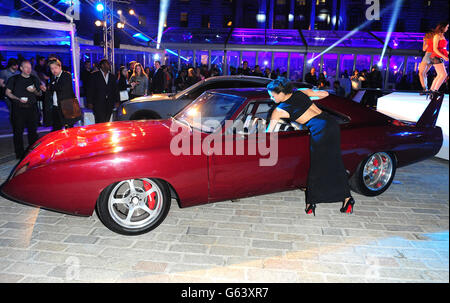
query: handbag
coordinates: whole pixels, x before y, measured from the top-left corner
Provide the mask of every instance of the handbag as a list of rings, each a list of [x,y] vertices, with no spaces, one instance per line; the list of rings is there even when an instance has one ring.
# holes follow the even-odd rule
[[[77,121],[81,119],[81,110],[77,98],[67,98],[69,99],[64,99],[60,101],[60,105],[61,109],[64,119],[69,120],[75,120]]]
[[[127,90],[122,90],[124,91],[120,91],[120,99],[121,103],[122,101],[126,101],[129,100],[129,95]]]

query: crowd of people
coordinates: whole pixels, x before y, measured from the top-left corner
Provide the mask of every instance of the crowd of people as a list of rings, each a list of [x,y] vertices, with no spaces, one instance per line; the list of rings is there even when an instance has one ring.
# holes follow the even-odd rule
[[[8,59],[6,67],[0,66],[0,99],[5,101],[10,112],[16,155],[19,159],[24,154],[23,137],[24,128],[28,128],[28,137],[30,146],[37,138],[37,125],[51,126],[55,130],[73,126],[76,121],[69,121],[62,116],[60,103],[62,99],[75,98],[72,77],[70,73],[71,67],[63,65],[56,55],[51,55],[47,58],[40,56],[28,60],[23,57]],[[184,66],[178,71],[174,65],[164,65],[159,61],[154,61],[152,66],[143,66],[140,62],[132,61],[125,65],[119,65],[118,71],[112,71],[110,61],[103,59],[99,62],[83,61],[80,76],[80,94],[85,100],[85,107],[92,108],[96,123],[106,122],[110,120],[114,110],[122,102],[148,95],[181,91],[204,79],[222,74],[221,68],[213,64],[209,70],[207,65],[201,65],[196,67]],[[305,81],[322,90],[333,90],[336,95],[352,98],[359,90],[368,88],[377,89],[383,88],[383,76],[376,64],[369,70],[355,71],[349,76],[347,69],[331,84],[326,71],[318,73],[313,66],[305,76]],[[448,61],[448,56],[439,60],[435,59],[436,63],[430,63],[424,59],[418,71],[403,75],[401,71],[395,72],[395,90],[425,90],[433,86],[436,81],[445,83],[439,90],[448,92],[448,75],[441,68],[442,61]],[[273,70],[256,65],[252,69],[245,60],[238,68],[230,66],[228,74],[266,77],[273,80],[282,77],[287,78],[287,71],[281,72],[279,68]],[[435,40],[439,43],[444,40],[441,36],[448,30],[448,23],[439,26],[424,39],[424,50],[434,51],[429,47]],[[290,77],[294,81],[302,81],[301,72],[296,72]],[[430,64],[434,64],[435,68],[430,70]]]

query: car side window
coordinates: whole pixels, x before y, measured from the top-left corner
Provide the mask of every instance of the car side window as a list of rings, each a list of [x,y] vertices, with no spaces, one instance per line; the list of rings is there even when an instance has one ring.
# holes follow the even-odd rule
[[[269,100],[265,101],[251,102],[242,112],[234,122],[232,128],[226,130],[226,134],[236,133],[241,134],[254,134],[260,132],[265,132],[270,120],[271,113],[275,105],[272,101]],[[274,131],[278,132],[289,131],[293,131],[305,129],[304,126],[294,121],[291,121],[287,119],[284,119],[278,123]]]

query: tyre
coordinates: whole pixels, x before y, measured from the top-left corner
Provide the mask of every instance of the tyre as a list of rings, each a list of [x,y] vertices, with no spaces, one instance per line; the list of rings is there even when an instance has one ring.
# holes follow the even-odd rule
[[[396,170],[396,163],[395,158],[391,154],[384,152],[378,152],[373,154],[360,163],[352,177],[350,178],[349,183],[352,190],[366,196],[376,196],[381,194],[389,188],[394,178]]]
[[[96,205],[96,211],[99,218],[104,225],[110,230],[123,235],[138,235],[146,233],[152,230],[162,223],[169,211],[171,202],[171,197],[169,189],[166,183],[157,179],[141,178],[121,181],[110,185],[102,191]]]

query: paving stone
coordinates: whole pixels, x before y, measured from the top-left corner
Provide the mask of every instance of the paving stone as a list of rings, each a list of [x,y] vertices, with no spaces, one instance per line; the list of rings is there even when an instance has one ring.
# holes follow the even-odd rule
[[[431,159],[398,169],[396,177],[403,184],[393,184],[382,196],[368,197],[353,193],[358,205],[353,215],[339,214],[339,203],[324,204],[317,208],[316,218],[304,214],[304,193],[298,190],[242,199],[238,202],[228,201],[180,209],[175,200],[166,220],[152,232],[130,238],[116,233],[104,227],[94,212],[93,217],[76,217],[19,204],[0,197],[0,282],[21,282],[25,283],[46,282],[54,283],[119,282],[135,283],[228,282],[291,282],[384,283],[419,282],[448,283],[449,245],[449,214],[448,163]],[[0,165],[0,180],[8,172],[4,165]]]

